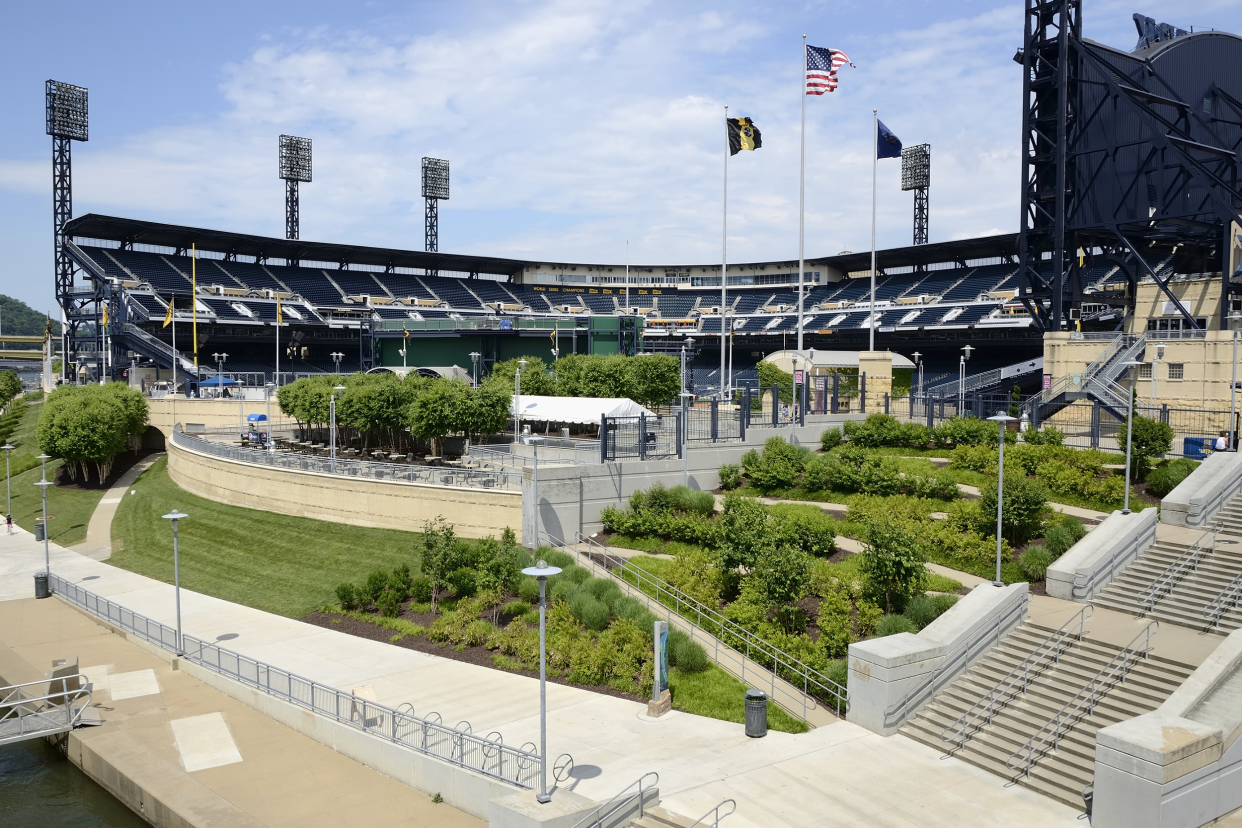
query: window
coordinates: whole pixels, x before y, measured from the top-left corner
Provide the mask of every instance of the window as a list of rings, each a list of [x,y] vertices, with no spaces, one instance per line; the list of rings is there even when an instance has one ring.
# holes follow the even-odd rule
[[[1168,363],[1168,379],[1173,380],[1182,380],[1184,377],[1184,364],[1180,363]]]
[[[1151,379],[1152,373],[1152,364],[1144,364],[1139,367],[1138,379]]]

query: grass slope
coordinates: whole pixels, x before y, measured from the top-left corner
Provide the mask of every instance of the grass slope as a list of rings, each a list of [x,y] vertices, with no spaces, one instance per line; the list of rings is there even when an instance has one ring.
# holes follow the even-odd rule
[[[713,663],[702,673],[688,673],[675,668],[670,670],[669,683],[674,709],[694,714],[737,723],[744,723],[746,685]],[[767,715],[768,727],[773,730],[791,733],[799,733],[808,731],[806,723],[792,716],[773,702],[769,702]]]
[[[173,577],[171,526],[161,516],[176,508],[189,515],[179,523],[180,582],[188,589],[289,617],[299,617],[334,601],[334,588],[344,580],[358,582],[376,568],[391,570],[402,562],[417,568],[419,533],[352,526],[230,506],[194,496],[177,487],[168,476],[165,459],[159,460],[140,477],[122,503],[112,525],[113,554],[109,564],[170,583]]]
[[[48,486],[48,513],[50,517],[49,541],[64,546],[71,546],[85,540],[90,517],[104,494],[103,490],[60,489]],[[14,522],[27,531],[34,532],[36,519],[42,517],[42,499],[39,487],[33,485],[41,479],[41,470],[37,467],[12,477],[12,505]],[[60,461],[51,461],[48,465],[49,480],[53,478],[55,469],[59,467]]]

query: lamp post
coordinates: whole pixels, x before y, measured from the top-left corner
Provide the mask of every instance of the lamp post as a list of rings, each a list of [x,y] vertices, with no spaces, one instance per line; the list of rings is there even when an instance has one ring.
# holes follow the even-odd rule
[[[333,388],[333,393],[330,399],[330,460],[332,473],[336,473],[336,431],[335,414],[336,402],[338,398],[346,389],[343,385],[338,385]]]
[[[7,500],[6,517],[11,515],[11,451],[16,447],[6,443],[2,448],[6,453],[6,478]]]
[[[266,399],[267,432],[268,436],[268,450],[273,453],[275,449],[271,411],[271,398],[276,388],[276,382],[265,383]]]
[[[683,485],[688,486],[688,435],[689,423],[688,418],[689,404],[690,400],[694,397],[693,393],[684,390],[680,393],[682,412],[682,419],[683,423],[682,430],[683,477]]]
[[[1231,403],[1230,412],[1228,445],[1229,451],[1238,451],[1235,444],[1237,431],[1235,427],[1236,419],[1236,407],[1238,332],[1238,323],[1242,321],[1242,315],[1234,314],[1227,317],[1231,324],[1233,336],[1233,352],[1231,386]]]
[[[213,353],[213,358],[217,363],[217,373],[220,379],[219,381],[222,383],[223,379],[223,363],[228,359],[228,354],[223,352],[218,353]]]
[[[1017,419],[1002,413],[987,419],[999,423],[999,450],[997,510],[996,574],[993,586],[1000,587],[1004,585],[1001,576],[1003,494],[1003,480],[1005,433],[1008,423],[1013,422]]]
[[[1127,424],[1125,474],[1125,490],[1122,514],[1130,514],[1129,506],[1131,474],[1132,429],[1134,413],[1134,400],[1137,377],[1135,372],[1137,368],[1143,366],[1141,362],[1132,361],[1123,364],[1130,369],[1129,398]]]
[[[923,390],[923,365],[921,361],[922,354],[916,351],[911,355],[914,357],[916,365],[918,369],[918,377],[916,386],[917,390],[917,395],[921,397]]]
[[[46,461],[50,456],[42,453],[38,458],[41,462],[42,466],[42,479],[33,484],[40,487],[42,495],[43,527],[45,554],[45,573],[50,574],[50,562],[49,533],[47,507],[47,487],[55,484],[46,480]]]
[[[1156,403],[1158,391],[1158,366],[1163,358],[1166,347],[1165,343],[1155,343],[1156,355],[1151,366],[1151,405],[1154,407]]]
[[[960,358],[959,373],[959,389],[958,408],[957,415],[961,416],[964,405],[965,394],[966,362],[970,357],[970,353],[975,349],[971,346],[967,345],[961,349],[963,353]]]
[[[524,359],[519,359],[519,366],[515,374],[514,415],[514,443],[520,442],[520,381],[521,373],[528,362]]]
[[[523,569],[523,574],[535,577],[538,581],[540,602],[539,609],[540,618],[539,627],[540,655],[540,790],[536,798],[539,803],[546,804],[552,798],[547,791],[546,778],[546,606],[545,592],[548,578],[561,572],[560,568],[549,565],[541,559],[536,566]]]
[[[480,352],[472,352],[468,355],[472,358],[472,373],[474,386],[478,387],[478,361],[481,356]]]
[[[339,377],[340,373],[340,365],[343,359],[344,354],[340,352],[332,352],[330,356],[334,362],[335,366],[335,372]]]
[[[398,350],[403,359],[403,371],[408,370],[407,359],[407,349],[404,343],[403,346]]]
[[[162,517],[171,521],[173,529],[174,575],[176,618],[176,650],[178,655],[184,655],[184,650],[182,643],[182,629],[179,584],[179,559],[178,536],[178,521],[188,516],[176,509]]]

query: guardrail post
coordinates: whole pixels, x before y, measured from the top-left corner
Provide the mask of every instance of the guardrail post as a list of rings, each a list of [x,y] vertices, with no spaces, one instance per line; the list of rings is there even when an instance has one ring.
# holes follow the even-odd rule
[[[647,435],[646,414],[639,414],[639,442],[638,451],[640,461],[646,459],[646,441]]]
[[[601,455],[600,459],[602,464],[608,461],[608,457],[607,443],[608,439],[608,417],[602,414],[601,419],[599,435],[600,439]]]
[[[805,417],[810,397],[810,393],[809,384],[804,381],[800,388],[799,409],[798,407],[799,415],[798,417],[800,426],[805,426]]]
[[[771,426],[776,429],[779,425],[779,417],[780,391],[779,386],[774,385],[771,390],[772,395]]]
[[[839,407],[839,376],[835,371],[832,375],[832,389],[830,405],[830,413],[834,414],[838,413]]]
[[[1169,422],[1169,408],[1167,403],[1163,403],[1161,409],[1161,413],[1160,417],[1162,422],[1167,425]]]
[[[737,411],[739,439],[744,442],[750,403],[749,389],[746,390],[743,396],[744,402],[744,407],[739,407]]]
[[[884,405],[884,414],[889,415],[890,413],[890,396],[888,392],[885,392],[883,397]]]
[[[685,413],[683,400],[683,410],[676,413],[676,433],[677,457],[681,460],[683,453],[683,433],[688,434],[688,432],[683,432],[683,428],[688,424],[683,421],[683,416]]]
[[[867,376],[865,372],[861,372],[859,379],[860,411],[860,413],[866,413],[866,382]]]
[[[1101,417],[1101,407],[1098,401],[1093,401],[1092,408],[1090,436],[1090,448],[1098,448],[1100,443]]]
[[[719,415],[719,399],[712,399],[710,405],[710,417],[711,439],[714,444],[718,439]]]

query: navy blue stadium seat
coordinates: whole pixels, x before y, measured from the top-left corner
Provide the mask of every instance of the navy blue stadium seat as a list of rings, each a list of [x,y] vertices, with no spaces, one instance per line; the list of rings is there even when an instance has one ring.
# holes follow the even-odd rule
[[[230,275],[237,281],[246,287],[253,290],[263,290],[284,291],[288,289],[276,279],[272,275],[264,266],[253,263],[232,261],[225,262],[217,261],[213,264]]]
[[[138,279],[147,282],[158,292],[169,292],[188,293],[191,287],[190,280],[177,271],[158,254],[121,250],[108,250],[111,256]]]

